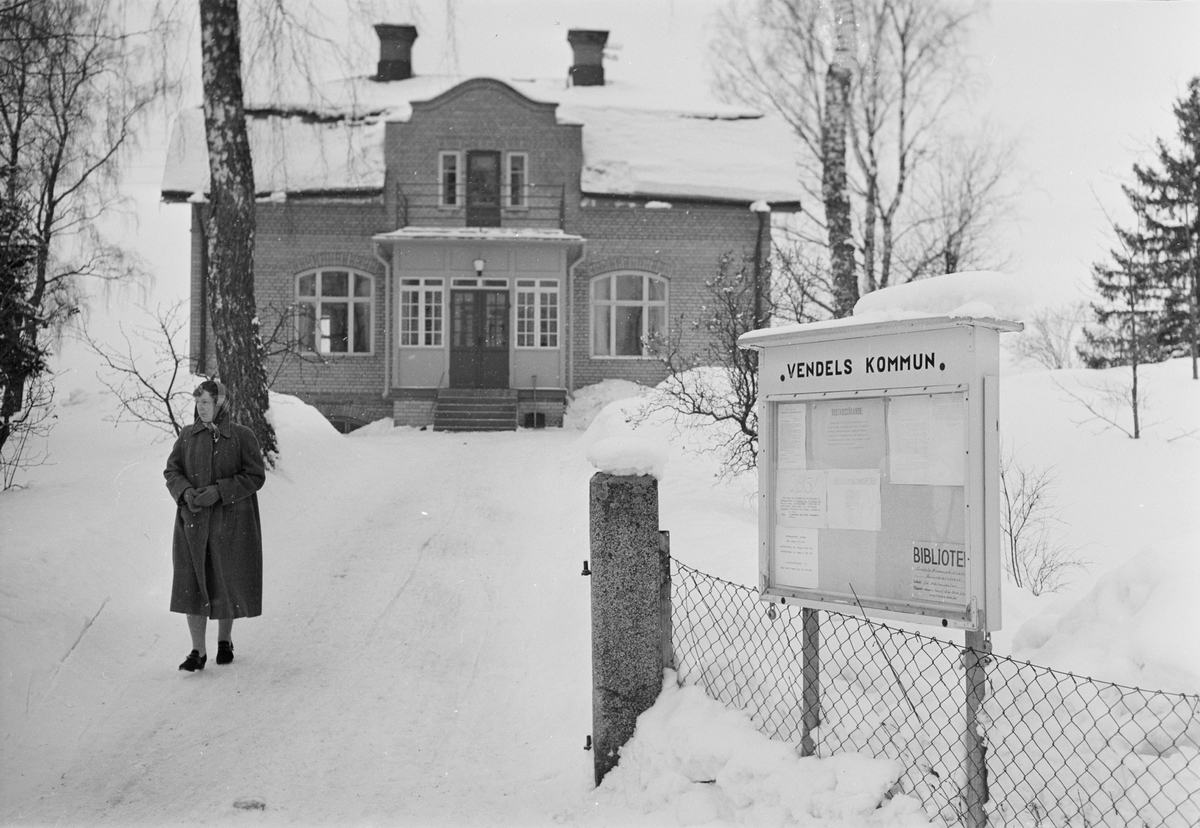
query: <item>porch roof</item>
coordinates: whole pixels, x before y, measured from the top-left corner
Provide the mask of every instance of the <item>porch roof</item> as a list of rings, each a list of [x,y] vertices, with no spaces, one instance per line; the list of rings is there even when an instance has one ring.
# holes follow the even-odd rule
[[[377,234],[371,238],[377,242],[447,241],[498,242],[525,242],[571,244],[580,244],[584,242],[584,237],[567,233],[558,229],[536,228],[482,227],[432,227],[406,226],[393,231]]]

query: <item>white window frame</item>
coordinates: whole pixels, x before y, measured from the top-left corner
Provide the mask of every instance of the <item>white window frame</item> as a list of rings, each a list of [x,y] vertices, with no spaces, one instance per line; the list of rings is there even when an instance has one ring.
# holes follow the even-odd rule
[[[589,331],[589,351],[592,359],[641,360],[655,358],[644,350],[651,308],[661,308],[664,329],[668,323],[669,293],[669,281],[660,275],[641,271],[622,270],[609,272],[592,278],[589,282],[588,293],[590,326]],[[643,310],[641,317],[642,329],[639,338],[641,345],[641,354],[628,354],[596,353],[597,309],[603,306],[613,309],[609,314],[609,342],[611,348],[616,342],[617,307],[641,306]],[[620,300],[616,298],[616,279],[623,276],[640,276],[643,280],[642,300]],[[610,280],[609,299],[595,299],[596,284],[604,280]],[[649,290],[652,282],[662,283],[664,298],[651,300]]]
[[[454,210],[462,208],[465,198],[465,177],[463,153],[459,151],[438,151],[438,208],[446,210]],[[447,198],[446,175],[446,162],[447,158],[454,159],[455,169],[454,203],[448,203]]]
[[[561,338],[561,286],[559,280],[549,279],[518,279],[516,283],[516,301],[514,306],[515,324],[515,347],[524,350],[555,350],[560,348]],[[522,319],[522,296],[532,296],[532,319]],[[543,325],[552,325],[553,329],[546,334],[553,344],[543,344]],[[522,324],[531,322],[533,326],[533,330],[522,330]],[[522,344],[523,338],[532,338],[532,344]],[[554,297],[548,302],[543,302],[543,298],[549,296]],[[552,316],[546,312],[551,309],[555,312]]]
[[[398,347],[407,348],[443,348],[445,343],[446,321],[446,301],[449,288],[444,277],[430,278],[403,277],[400,281],[398,293],[397,324],[397,339]],[[416,292],[419,297],[416,304],[417,314],[413,316],[405,316],[405,293]],[[410,319],[416,321],[416,330],[406,331],[403,324]],[[436,315],[429,315],[429,309],[436,305],[437,309]],[[407,335],[415,336],[417,342],[405,341]],[[435,292],[441,294],[436,299],[430,296]]]
[[[508,209],[519,210],[529,210],[529,154],[525,152],[510,152],[506,154],[504,187],[505,195],[505,205]],[[515,191],[512,185],[513,175],[513,161],[518,158],[522,161],[522,177],[519,192]],[[519,204],[515,197],[519,195]]]
[[[296,322],[296,340],[300,348],[324,355],[352,357],[369,356],[374,355],[375,279],[373,275],[353,268],[333,266],[308,269],[295,275],[293,285],[293,294],[297,309],[305,305],[313,305],[313,318],[317,324],[314,330],[314,349],[302,340],[302,316],[298,315]],[[321,323],[323,305],[347,304],[347,351],[332,351],[328,346],[329,333]],[[323,276],[327,273],[345,273],[348,277],[348,296],[325,296],[323,292]],[[364,351],[354,350],[356,317],[355,308],[359,305],[367,305],[368,329],[366,339],[369,348]],[[309,276],[314,276],[315,296],[302,296],[299,291],[301,280]],[[366,278],[368,286],[367,296],[355,296],[355,283],[360,278]]]

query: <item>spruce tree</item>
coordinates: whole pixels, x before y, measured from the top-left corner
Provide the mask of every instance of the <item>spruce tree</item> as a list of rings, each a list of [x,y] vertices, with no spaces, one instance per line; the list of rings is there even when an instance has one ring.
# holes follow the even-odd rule
[[[1177,120],[1179,150],[1173,151],[1161,138],[1157,143],[1157,168],[1135,164],[1133,170],[1139,186],[1140,206],[1145,211],[1146,229],[1152,245],[1161,252],[1163,265],[1159,277],[1165,287],[1159,344],[1170,357],[1190,353],[1193,360],[1193,378],[1196,378],[1197,336],[1197,306],[1200,299],[1197,282],[1197,259],[1200,254],[1200,77],[1195,77],[1188,83],[1188,93],[1172,107]]]
[[[1197,294],[1197,258],[1200,253],[1200,76],[1189,81],[1187,94],[1173,106],[1178,124],[1178,149],[1159,138],[1153,164],[1133,164],[1134,184],[1122,189],[1137,218],[1137,230],[1113,226],[1121,247],[1111,252],[1111,262],[1094,265],[1093,276],[1102,301],[1092,304],[1097,326],[1085,330],[1080,353],[1089,367],[1095,368],[1153,362],[1191,353],[1196,376]]]

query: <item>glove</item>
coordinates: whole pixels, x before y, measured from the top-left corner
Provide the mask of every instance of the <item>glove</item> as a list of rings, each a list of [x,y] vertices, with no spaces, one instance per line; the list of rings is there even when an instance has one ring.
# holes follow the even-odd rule
[[[183,494],[183,498],[189,510],[194,514],[199,512],[200,508],[196,503],[196,497],[197,491],[193,488],[188,488]]]
[[[205,488],[198,490],[195,497],[195,502],[198,507],[210,507],[221,501],[221,494],[218,486],[214,484]]]

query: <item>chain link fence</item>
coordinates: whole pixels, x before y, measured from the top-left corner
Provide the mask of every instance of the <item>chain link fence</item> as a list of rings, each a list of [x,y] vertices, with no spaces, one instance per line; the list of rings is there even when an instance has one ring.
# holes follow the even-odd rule
[[[1101,682],[990,654],[985,657],[986,695],[977,720],[987,748],[984,773],[968,773],[966,662],[975,655],[954,644],[849,615],[819,612],[819,725],[805,734],[803,718],[803,616],[799,608],[761,602],[755,589],[723,581],[672,561],[672,646],[680,680],[702,686],[712,698],[745,711],[765,735],[800,745],[807,734],[817,756],[851,751],[900,760],[907,770],[900,783],[904,792],[920,797],[928,812],[948,825],[969,825],[965,792],[970,784],[985,789],[987,826],[1200,827],[1200,696],[1163,693]]]

